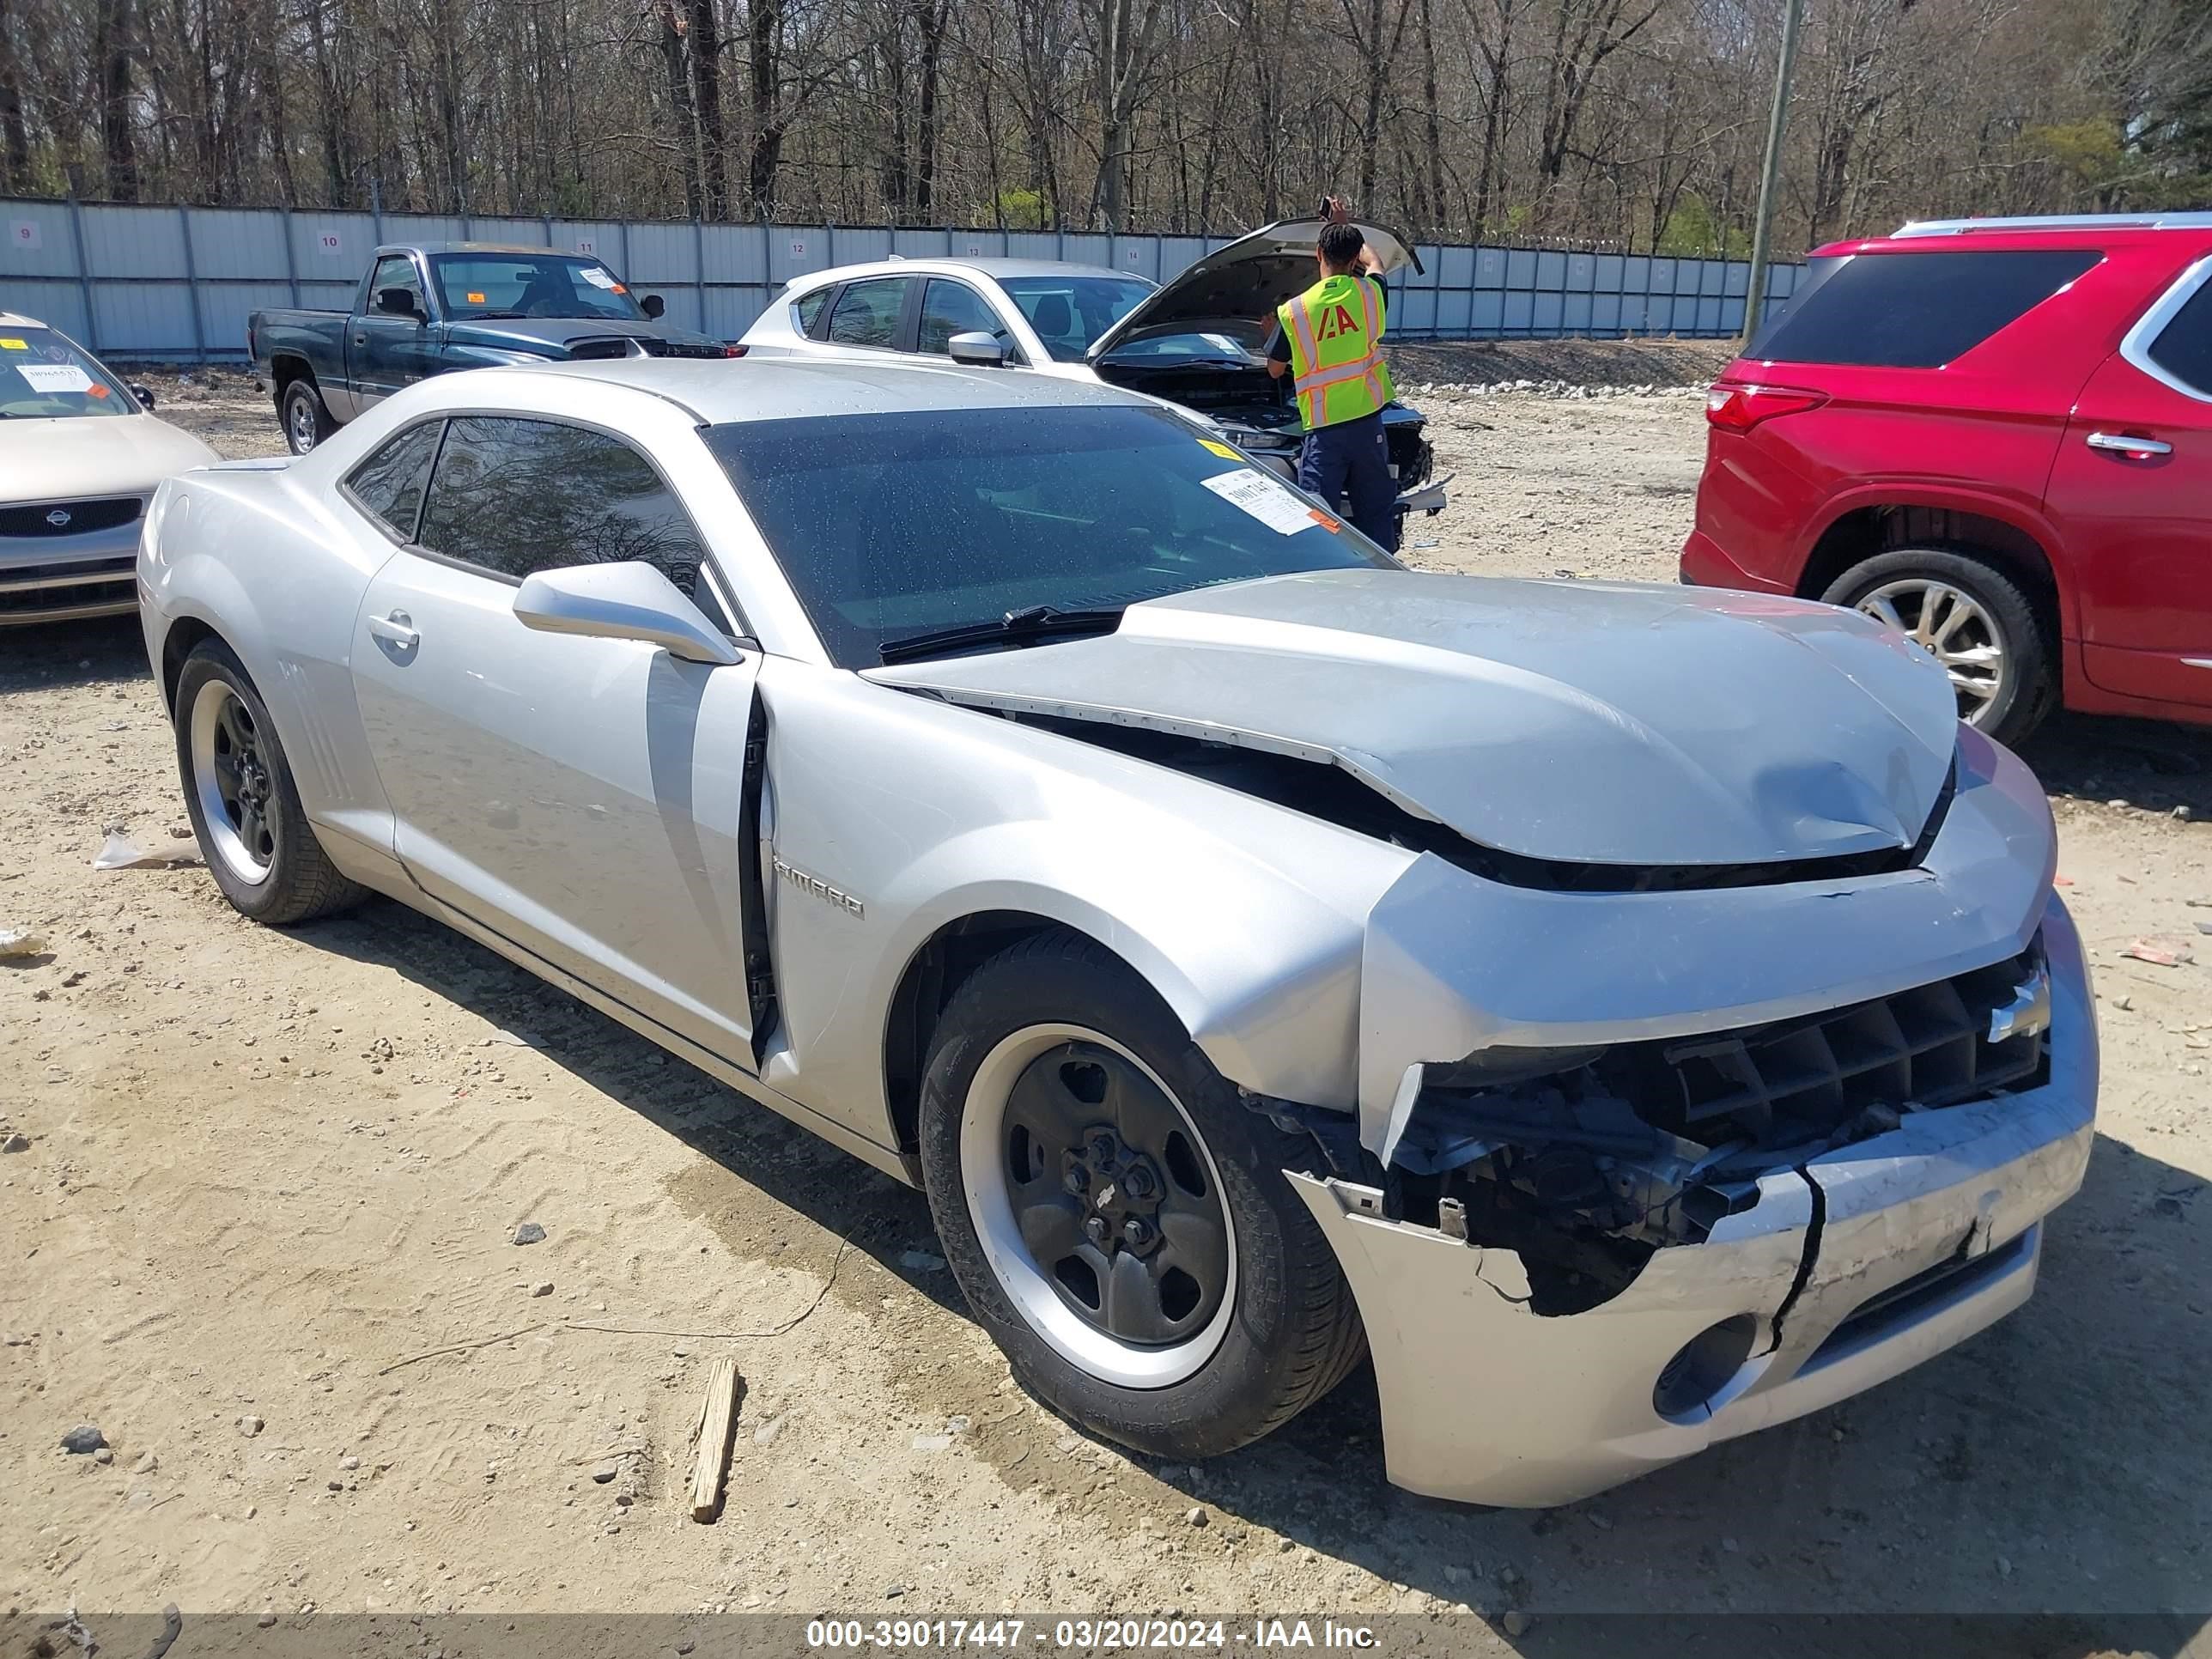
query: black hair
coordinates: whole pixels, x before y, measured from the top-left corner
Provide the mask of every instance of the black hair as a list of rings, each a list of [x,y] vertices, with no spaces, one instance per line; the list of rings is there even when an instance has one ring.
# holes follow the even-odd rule
[[[1322,227],[1318,240],[1318,252],[1321,258],[1334,268],[1349,270],[1356,265],[1364,245],[1364,235],[1358,226],[1346,222],[1332,222]]]

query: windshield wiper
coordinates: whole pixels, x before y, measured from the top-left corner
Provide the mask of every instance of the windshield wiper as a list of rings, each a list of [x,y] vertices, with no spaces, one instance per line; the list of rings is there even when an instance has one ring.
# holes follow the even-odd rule
[[[879,648],[880,661],[889,664],[971,645],[1022,642],[1060,636],[1114,632],[1124,613],[1120,607],[1060,611],[1044,605],[1009,611],[998,620],[930,630],[884,641]]]

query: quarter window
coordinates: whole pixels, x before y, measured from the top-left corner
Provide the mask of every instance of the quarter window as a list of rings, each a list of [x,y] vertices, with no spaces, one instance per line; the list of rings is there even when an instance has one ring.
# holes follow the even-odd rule
[[[933,278],[926,284],[917,349],[923,353],[941,355],[948,352],[950,338],[957,334],[975,331],[1004,338],[1006,329],[980,295],[963,283]]]
[[[2176,312],[2148,349],[2148,358],[2169,376],[2185,384],[2199,397],[2212,400],[2212,274],[2208,274],[2188,301]]]
[[[347,477],[344,488],[355,502],[394,538],[403,543],[414,540],[418,514],[443,422],[431,421],[409,428],[383,445]]]
[[[888,278],[850,283],[843,288],[834,305],[830,320],[829,338],[834,343],[881,348],[893,348],[912,279]]]
[[[794,302],[793,312],[799,333],[814,337],[817,333],[817,325],[823,308],[833,289],[825,285],[808,294]]]
[[[1817,276],[1753,343],[1747,355],[1756,359],[1817,364],[1918,368],[1938,368],[1955,361],[2084,274],[2103,257],[2097,251],[1989,250],[1870,253],[1844,258]]]
[[[608,434],[556,422],[495,416],[465,416],[452,420],[423,507],[418,539],[424,549],[518,582],[535,571],[592,563],[641,561],[658,567],[680,591],[697,600],[708,592],[699,578],[702,549],[691,523],[669,488],[637,450]]]

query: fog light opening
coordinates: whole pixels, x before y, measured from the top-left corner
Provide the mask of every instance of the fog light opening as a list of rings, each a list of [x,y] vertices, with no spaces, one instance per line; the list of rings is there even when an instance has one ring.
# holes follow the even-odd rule
[[[1715,1396],[1732,1380],[1749,1356],[1758,1328],[1753,1316],[1741,1314],[1711,1326],[1688,1342],[1663,1366],[1652,1393],[1654,1409],[1663,1418],[1677,1420],[1699,1416]]]

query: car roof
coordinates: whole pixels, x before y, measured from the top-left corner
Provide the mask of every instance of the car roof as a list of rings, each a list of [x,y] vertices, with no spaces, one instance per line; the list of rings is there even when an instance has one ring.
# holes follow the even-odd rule
[[[1150,283],[1140,273],[1085,264],[999,257],[960,258],[929,256],[893,258],[834,267],[792,278],[792,284],[811,287],[825,282],[866,276],[910,274],[973,274],[995,278],[1054,276],[1127,279]]]
[[[1153,409],[1153,400],[1109,386],[1058,377],[943,365],[755,356],[741,361],[631,358],[547,363],[485,371],[501,375],[550,375],[633,387],[678,404],[704,425],[824,416],[927,412],[975,408],[1116,406]]]
[[[39,319],[4,310],[0,310],[0,326],[49,329],[52,326]]]
[[[2134,214],[2051,216],[1909,222],[1891,234],[1834,242],[1813,250],[1807,258],[1818,260],[1866,252],[1893,252],[2006,249],[2106,249],[2149,245],[2212,247],[2212,213],[2144,213]]]
[[[433,256],[461,253],[508,255],[554,255],[560,258],[597,258],[594,255],[554,248],[544,245],[527,245],[477,241],[424,241],[380,245],[374,252],[373,258],[416,252]]]

